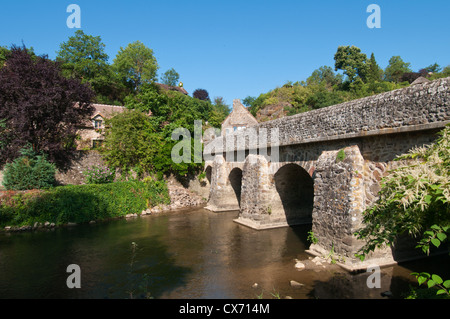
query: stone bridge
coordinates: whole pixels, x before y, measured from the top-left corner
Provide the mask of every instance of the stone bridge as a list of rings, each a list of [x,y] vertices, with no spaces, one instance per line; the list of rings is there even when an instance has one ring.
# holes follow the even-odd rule
[[[335,254],[345,259],[344,267],[355,269],[364,265],[353,256],[363,244],[352,235],[362,226],[362,212],[376,200],[380,187],[380,181],[387,171],[401,164],[393,159],[414,148],[432,143],[444,126],[450,123],[450,78],[445,78],[328,107],[275,120],[261,123],[254,127],[217,138],[205,146],[206,174],[210,184],[210,194],[207,208],[215,212],[236,210],[240,212],[236,222],[259,230],[308,223],[312,223],[312,231],[319,242],[311,245],[309,252],[318,255],[327,254],[333,249]],[[402,254],[402,249],[385,248],[371,255],[367,262],[385,264],[401,261],[412,256],[408,253]],[[256,145],[252,136],[255,132],[258,137]],[[263,148],[266,141],[268,148]]]

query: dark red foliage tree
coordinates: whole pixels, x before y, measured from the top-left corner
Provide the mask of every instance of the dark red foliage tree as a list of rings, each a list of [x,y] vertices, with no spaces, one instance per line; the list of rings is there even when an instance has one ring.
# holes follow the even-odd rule
[[[78,126],[92,114],[93,108],[90,103],[94,97],[94,93],[89,86],[81,84],[78,79],[68,79],[62,76],[59,64],[51,60],[46,56],[31,56],[25,47],[13,47],[6,63],[0,70],[0,166],[18,157],[22,148],[31,145],[35,151],[47,154],[49,160],[53,162],[60,168],[66,168],[75,154],[75,140]]]
[[[415,80],[421,76],[421,74],[416,72],[406,72],[408,73],[403,73],[403,74],[400,81],[402,82],[406,81],[410,83],[410,84],[415,81]]]
[[[193,97],[198,99],[201,100],[206,101],[210,101],[209,93],[204,89],[198,89],[193,92]]]

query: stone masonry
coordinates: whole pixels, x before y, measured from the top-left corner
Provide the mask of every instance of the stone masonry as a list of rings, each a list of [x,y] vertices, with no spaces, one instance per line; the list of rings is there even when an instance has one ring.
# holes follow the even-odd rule
[[[393,159],[414,148],[432,143],[441,129],[450,122],[450,78],[444,78],[377,95],[259,124],[251,128],[217,138],[205,147],[205,153],[208,157],[205,167],[211,171],[211,186],[208,208],[214,211],[240,210],[237,222],[256,229],[262,229],[306,223],[312,223],[312,230],[319,242],[309,248],[312,254],[328,253],[333,249],[336,254],[345,258],[346,267],[353,269],[362,265],[354,256],[362,244],[352,234],[362,226],[362,212],[377,199],[381,180],[389,170],[401,164]],[[369,260],[384,264],[408,258],[408,254],[403,254],[386,249],[375,252]],[[260,139],[256,145],[252,141],[252,134],[261,135],[266,133],[269,149],[268,154],[260,151]],[[278,150],[278,158],[272,160],[270,148]],[[241,181],[236,181],[236,173],[240,171]],[[239,159],[239,152],[246,154]],[[238,145],[237,140],[246,142]],[[279,138],[273,139],[275,132]]]

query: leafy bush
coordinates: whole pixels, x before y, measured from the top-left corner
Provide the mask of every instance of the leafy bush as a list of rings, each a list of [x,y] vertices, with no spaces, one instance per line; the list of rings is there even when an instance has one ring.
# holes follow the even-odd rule
[[[450,225],[450,172],[448,168],[450,164],[450,125],[441,132],[441,137],[432,145],[415,149],[405,155],[398,157],[397,160],[409,160],[409,165],[400,167],[390,172],[382,181],[382,187],[379,193],[379,200],[364,213],[364,228],[358,231],[356,235],[361,239],[366,239],[366,244],[360,251],[365,254],[386,243],[393,244],[397,236],[405,233],[413,237],[421,234],[426,239],[433,226],[446,227]]]
[[[9,226],[32,225],[36,222],[52,222],[58,225],[70,222],[83,223],[93,220],[102,220],[110,218],[122,217],[128,214],[139,214],[146,209],[161,204],[170,204],[170,199],[165,181],[151,181],[145,182],[129,181],[106,184],[92,185],[76,185],[62,186],[32,194],[20,193],[0,202],[0,226]]]
[[[133,110],[121,113],[108,120],[105,131],[105,140],[101,152],[109,167],[118,169],[125,173],[131,170],[142,173],[141,175],[149,174],[168,175],[172,174],[178,177],[182,177],[188,174],[201,171],[203,166],[199,163],[194,163],[194,152],[191,152],[192,158],[192,163],[173,163],[171,156],[172,148],[179,142],[172,139],[172,134],[175,129],[182,128],[188,129],[192,137],[194,137],[194,124],[196,120],[209,121],[213,113],[215,114],[214,123],[221,123],[225,117],[225,112],[218,112],[214,113],[213,105],[209,102],[196,99],[175,91],[161,92],[153,86],[144,86],[136,96],[127,99],[127,107]],[[150,110],[153,116],[147,116]],[[217,104],[217,111],[221,108]]]
[[[405,233],[415,238],[420,235],[416,248],[421,248],[424,253],[429,254],[431,245],[439,247],[448,240],[448,233],[450,229],[450,161],[450,125],[441,132],[441,137],[432,145],[415,149],[405,155],[398,157],[398,160],[409,160],[409,165],[398,168],[390,172],[388,176],[383,179],[378,201],[364,213],[363,219],[365,226],[355,234],[360,239],[366,240],[366,244],[361,249],[358,256],[362,259],[370,252],[385,244],[392,245],[397,237]],[[450,280],[443,280],[439,275],[423,272],[419,273],[415,272],[411,274],[417,278],[419,286],[427,282],[428,291],[414,290],[408,298],[426,298],[440,296],[450,299]]]
[[[109,167],[115,169],[119,169],[126,174],[129,170],[151,172],[154,168],[155,159],[161,154],[160,147],[161,142],[161,137],[155,133],[156,125],[153,120],[140,111],[131,110],[126,112],[119,114],[107,120],[107,129],[106,127],[104,146],[101,151]]]
[[[93,166],[87,169],[84,173],[86,177],[85,181],[87,185],[88,184],[104,184],[111,183],[114,181],[115,177],[115,171],[110,169],[106,166],[102,165],[96,165],[98,166]]]
[[[38,155],[30,148],[20,150],[22,156],[12,162],[5,165],[3,186],[4,185],[7,190],[18,190],[41,189],[45,189],[54,186],[56,169],[54,164],[47,162],[45,155]]]

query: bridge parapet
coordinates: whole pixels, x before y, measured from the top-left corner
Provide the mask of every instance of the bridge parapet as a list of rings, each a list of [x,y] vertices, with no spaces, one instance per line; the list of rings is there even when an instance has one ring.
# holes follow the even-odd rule
[[[261,123],[242,131],[235,132],[226,136],[217,138],[205,147],[205,155],[225,153],[231,146],[233,150],[251,150],[255,144],[251,142],[255,134],[259,137],[263,134],[268,146],[284,146],[370,136],[426,130],[430,129],[441,128],[450,123],[450,77],[448,77],[387,92],[295,115]],[[273,138],[272,133],[277,130],[278,138]],[[245,140],[245,144],[237,142],[241,139]],[[261,140],[256,140],[258,147]]]

